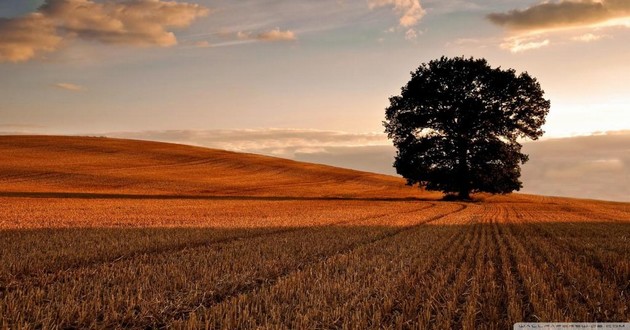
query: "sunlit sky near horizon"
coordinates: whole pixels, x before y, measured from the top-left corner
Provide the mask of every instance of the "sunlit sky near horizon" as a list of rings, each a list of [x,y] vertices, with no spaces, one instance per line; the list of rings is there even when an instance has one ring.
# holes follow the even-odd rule
[[[396,95],[418,65],[444,55],[485,57],[491,65],[528,72],[538,79],[552,105],[545,128],[548,138],[630,128],[630,94],[630,1],[613,0],[574,2],[502,1],[416,0],[225,1],[193,0],[173,2],[154,0],[108,1],[86,0],[3,0],[0,4],[0,106],[0,131],[66,134],[88,134],[158,130],[254,129],[275,128],[354,132],[382,132],[382,122],[389,95]]]

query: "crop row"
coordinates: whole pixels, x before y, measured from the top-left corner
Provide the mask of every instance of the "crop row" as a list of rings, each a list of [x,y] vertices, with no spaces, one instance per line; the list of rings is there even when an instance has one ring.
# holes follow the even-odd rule
[[[264,202],[252,201],[240,204],[261,209],[229,208],[237,201],[224,201],[221,221],[239,223],[238,213],[272,225],[212,228],[116,228],[9,230],[0,233],[7,244],[0,247],[3,258],[13,266],[1,266],[3,284],[0,288],[0,328],[173,328],[177,329],[286,328],[423,328],[504,329],[519,321],[630,321],[630,225],[623,210],[617,218],[614,212],[581,206],[529,199],[502,201],[500,196],[483,203],[323,201],[308,209],[309,201]],[[180,214],[192,203],[173,201],[171,205],[181,205]],[[201,205],[220,208],[205,200]],[[273,213],[273,203],[277,203],[278,214]]]
[[[74,268],[69,270],[43,274],[23,279],[4,290],[0,304],[0,315],[4,322],[22,327],[31,326],[47,328],[55,325],[65,327],[157,326],[177,315],[184,315],[196,306],[220,302],[238,293],[245,292],[274,282],[279,278],[313,263],[373,242],[391,237],[414,227],[382,226],[390,218],[405,216],[404,214],[393,216],[375,216],[356,220],[351,227],[347,221],[340,226],[309,227],[267,235],[173,251],[139,254],[132,258]],[[437,219],[435,215],[453,211],[461,206],[445,204],[437,207],[437,213],[423,212],[407,213],[407,225],[419,224]]]
[[[348,224],[358,221],[388,217],[388,221],[378,225],[401,226],[407,225],[404,221],[399,223],[390,215],[420,211],[435,204],[401,202],[393,204],[356,201],[315,202],[309,201],[180,201],[142,201],[135,203],[117,200],[68,200],[64,203],[55,200],[19,199],[12,204],[11,212],[0,213],[0,218],[10,219],[10,223],[58,221],[64,219],[75,224],[69,228],[0,229],[0,287],[10,286],[15,280],[33,273],[50,273],[78,266],[133,257],[138,254],[183,249],[235,239],[261,236],[307,226],[324,226],[334,224]],[[103,219],[108,217],[111,225],[118,219],[135,222],[134,227],[112,228],[95,227],[101,220],[107,224]],[[190,226],[176,227],[170,226],[186,221]],[[171,224],[165,228],[156,227],[160,224]],[[144,227],[144,223],[154,223],[152,227]],[[83,228],[82,223],[89,223],[88,228]]]

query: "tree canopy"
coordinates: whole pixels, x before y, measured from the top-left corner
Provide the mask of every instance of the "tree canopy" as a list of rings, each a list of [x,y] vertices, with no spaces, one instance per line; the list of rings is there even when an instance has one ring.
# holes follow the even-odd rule
[[[416,185],[431,190],[441,191],[449,195],[455,194],[462,199],[468,199],[473,192],[508,193],[521,188],[520,165],[528,161],[528,156],[522,153],[519,138],[538,139],[543,133],[542,128],[551,103],[543,97],[544,93],[536,79],[525,72],[517,75],[514,69],[491,68],[485,59],[457,57],[453,58],[442,57],[419,66],[415,72],[411,72],[411,79],[401,90],[401,95],[390,97],[390,105],[386,110],[385,131],[398,149],[394,164],[398,174],[406,178],[409,185]]]

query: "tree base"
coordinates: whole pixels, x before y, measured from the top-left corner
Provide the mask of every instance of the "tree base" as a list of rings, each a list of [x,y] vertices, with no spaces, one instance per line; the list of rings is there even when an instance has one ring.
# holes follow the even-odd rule
[[[473,200],[469,195],[467,196],[462,196],[454,194],[447,194],[443,196],[442,200],[447,201],[473,201]]]

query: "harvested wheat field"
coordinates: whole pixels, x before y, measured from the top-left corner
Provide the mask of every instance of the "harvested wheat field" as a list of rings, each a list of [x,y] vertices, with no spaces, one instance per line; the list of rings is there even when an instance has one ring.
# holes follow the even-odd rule
[[[171,144],[103,138],[31,136],[3,136],[0,145],[0,329],[149,328],[189,329],[280,328],[336,328],[505,329],[520,321],[630,321],[630,204],[515,194],[503,196],[480,195],[471,203],[440,201],[440,195],[409,188],[399,178],[261,156]]]

